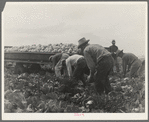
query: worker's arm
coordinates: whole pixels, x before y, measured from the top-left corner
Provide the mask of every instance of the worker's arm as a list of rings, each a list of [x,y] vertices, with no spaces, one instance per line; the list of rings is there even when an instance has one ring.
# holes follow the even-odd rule
[[[52,61],[52,68],[55,69],[56,63],[56,56],[53,56]]]
[[[85,59],[87,63],[88,68],[89,66],[90,72],[90,76],[92,77],[94,75],[95,71],[95,64],[91,56],[88,52],[85,51],[84,54]]]
[[[129,63],[127,72],[131,71],[130,70],[131,65]]]
[[[72,77],[72,68],[70,63],[70,59],[66,59],[66,65],[69,77]]]
[[[126,74],[126,66],[127,68],[126,61],[124,59],[122,64],[123,66],[123,68],[124,78]]]

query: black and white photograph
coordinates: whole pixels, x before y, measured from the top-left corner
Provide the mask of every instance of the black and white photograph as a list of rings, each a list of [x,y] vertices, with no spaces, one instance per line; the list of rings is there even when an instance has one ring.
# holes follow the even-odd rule
[[[10,2],[6,2],[1,15],[2,35],[2,62],[1,66],[2,78],[2,97],[1,101],[2,105],[2,120],[147,120],[148,118],[148,40],[147,36],[148,20],[148,10],[147,2],[132,1],[128,2],[73,2],[45,2],[41,1],[37,2],[30,1],[26,2]]]

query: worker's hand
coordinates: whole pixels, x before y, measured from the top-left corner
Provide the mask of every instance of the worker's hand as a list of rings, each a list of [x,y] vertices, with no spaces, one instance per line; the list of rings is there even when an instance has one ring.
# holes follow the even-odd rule
[[[89,75],[87,78],[87,82],[91,83],[94,82],[94,79],[92,75]]]

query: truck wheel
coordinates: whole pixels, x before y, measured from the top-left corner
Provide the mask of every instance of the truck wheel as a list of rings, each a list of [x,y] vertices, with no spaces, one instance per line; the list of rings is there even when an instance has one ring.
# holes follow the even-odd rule
[[[22,63],[16,63],[16,65],[14,71],[15,74],[20,74],[25,72],[25,69]]]

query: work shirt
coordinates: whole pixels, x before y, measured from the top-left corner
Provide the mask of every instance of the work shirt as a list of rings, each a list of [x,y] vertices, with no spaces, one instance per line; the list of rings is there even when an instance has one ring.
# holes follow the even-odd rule
[[[59,59],[59,60],[56,60],[57,64],[55,66],[57,66],[57,65],[59,66],[62,67],[62,60],[66,60],[69,56],[67,53],[63,53],[61,54],[61,58],[60,55],[57,55],[58,56],[57,59]],[[60,58],[60,59],[59,59]],[[57,61],[58,61],[58,62]]]
[[[52,59],[52,67],[54,68],[61,58],[62,57],[62,53],[57,53],[59,54],[55,54]]]
[[[55,73],[56,77],[61,77],[61,71],[63,67],[62,65],[62,61],[67,59],[69,56],[68,54],[64,53],[63,52],[60,60],[59,60],[55,67]]]
[[[111,53],[105,49],[105,48],[100,45],[96,44],[91,44],[89,45],[85,48],[83,54],[84,52],[84,57],[87,63],[88,68],[89,66],[90,71],[90,75],[93,75],[95,71],[95,68],[97,64],[102,57],[107,55],[111,55]]]
[[[118,49],[119,48],[115,45],[113,45],[109,47],[109,51],[112,53],[116,52]]]
[[[75,54],[71,56],[66,59],[66,65],[69,77],[73,76],[72,75],[72,66],[75,66],[77,63],[78,59],[83,58],[84,58],[84,56],[76,54]]]
[[[68,58],[70,56],[66,53],[63,53],[61,59],[59,60],[63,60],[64,58],[64,60]]]
[[[130,53],[124,53],[122,57],[123,73],[126,74],[126,69],[128,64],[128,70],[130,68],[133,63],[137,60],[138,60],[138,56],[137,58],[134,54]]]

